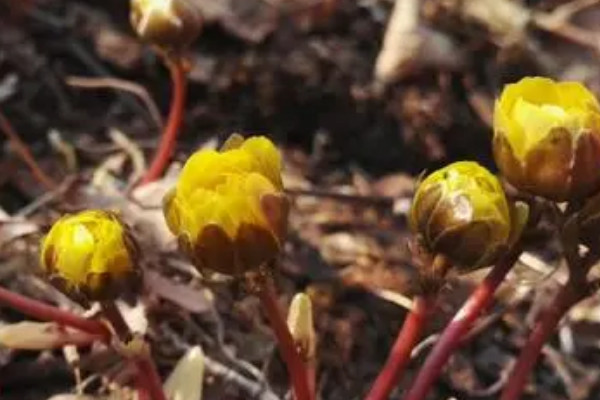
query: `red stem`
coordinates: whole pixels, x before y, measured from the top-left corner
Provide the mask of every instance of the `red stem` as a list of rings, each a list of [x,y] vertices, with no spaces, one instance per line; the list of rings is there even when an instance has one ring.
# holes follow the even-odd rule
[[[138,370],[136,381],[136,385],[141,389],[142,395],[150,396],[150,400],[167,400],[162,386],[162,382],[156,368],[155,364],[149,355],[144,354],[134,357],[134,362]],[[132,333],[122,314],[114,301],[104,301],[99,304],[101,304],[102,314],[111,324],[115,333],[123,343],[131,342],[132,338]]]
[[[418,342],[427,323],[427,318],[434,306],[436,296],[424,297],[426,296],[420,296],[414,299],[414,304],[412,309],[406,318],[389,355],[385,365],[381,371],[366,398],[366,400],[383,400],[388,398],[390,393],[396,385],[410,360],[412,350]]]
[[[182,123],[187,87],[186,71],[181,59],[177,58],[168,60],[168,66],[170,70],[173,87],[173,95],[171,105],[167,122],[162,134],[160,142],[150,166],[141,180],[139,184],[145,184],[156,180],[161,176],[174,150],[178,133]]]
[[[153,361],[147,357],[140,357],[135,359],[135,362],[139,372],[138,384],[141,384],[147,391],[151,400],[167,400],[162,386],[162,382],[155,365]]]
[[[524,390],[528,379],[545,343],[550,337],[564,314],[574,305],[587,296],[590,293],[582,286],[580,280],[570,280],[560,289],[553,301],[536,322],[534,327],[526,343],[522,349],[517,362],[510,375],[506,384],[500,400],[515,400],[520,398]]]
[[[309,360],[304,362],[304,367],[306,370],[309,391],[313,396],[313,398],[316,398],[317,389],[316,384],[317,386],[317,380],[316,360]]]
[[[288,369],[296,400],[313,400],[315,395],[309,390],[308,374],[304,362],[296,348],[295,343],[291,335],[281,310],[277,302],[276,295],[272,283],[269,281],[260,286],[262,287],[256,291],[272,328],[277,339],[280,351]]]
[[[469,330],[482,311],[487,308],[493,299],[494,293],[518,258],[520,254],[520,249],[514,249],[497,264],[493,268],[483,281],[478,285],[474,291],[444,330],[426,360],[404,400],[420,400],[425,399],[433,384],[440,374],[443,367],[453,352],[461,343],[461,339]]]
[[[43,321],[52,321],[58,324],[75,328],[93,335],[101,336],[105,341],[109,341],[111,336],[109,329],[101,322],[96,320],[84,318],[75,314],[24,296],[10,291],[4,288],[0,287],[0,303],[4,304],[21,312],[31,317],[39,319]]]

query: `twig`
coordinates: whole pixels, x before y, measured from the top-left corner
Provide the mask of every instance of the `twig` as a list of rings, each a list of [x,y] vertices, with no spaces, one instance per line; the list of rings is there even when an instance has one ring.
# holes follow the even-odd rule
[[[114,143],[125,151],[130,158],[133,166],[133,171],[129,179],[130,182],[135,182],[141,177],[146,166],[143,153],[137,145],[137,144],[128,138],[124,133],[117,129],[109,129],[109,136]]]
[[[445,35],[420,23],[420,12],[423,1],[417,0],[396,0],[385,30],[382,47],[376,59],[374,70],[375,86],[385,86],[425,67],[434,67],[455,70],[464,64],[464,55],[459,47]]]
[[[230,382],[238,386],[247,393],[250,398],[255,398],[259,400],[280,400],[276,395],[262,384],[261,383],[257,383],[245,377],[234,370],[213,359],[205,356],[205,366],[207,371],[216,376],[221,378],[226,383]]]
[[[77,158],[74,146],[66,141],[62,136],[59,131],[55,129],[51,129],[48,134],[48,139],[51,146],[59,153],[64,157],[66,166],[70,172],[76,172],[78,164]]]
[[[77,181],[77,177],[71,176],[73,177],[68,177],[56,188],[43,194],[34,200],[30,203],[19,210],[14,216],[16,218],[25,218],[35,212],[42,207],[54,201],[65,194],[66,192],[70,190]]]
[[[154,121],[160,130],[163,126],[163,120],[160,111],[145,87],[137,83],[131,81],[109,77],[96,78],[92,77],[87,77],[71,76],[66,78],[67,85],[80,88],[89,89],[102,89],[107,88],[125,91],[133,94],[139,97],[146,107],[151,117]]]
[[[574,15],[584,9],[600,3],[600,0],[576,0],[556,7],[552,12],[541,12],[532,14],[532,22],[538,28],[552,33],[579,45],[590,48],[598,54],[600,54],[600,46],[598,42],[598,36],[595,32],[579,28],[569,21]]]
[[[33,176],[43,185],[48,189],[51,190],[56,189],[57,183],[43,171],[31,153],[27,145],[23,142],[6,117],[1,111],[0,114],[0,129],[7,137],[19,155],[29,168]]]

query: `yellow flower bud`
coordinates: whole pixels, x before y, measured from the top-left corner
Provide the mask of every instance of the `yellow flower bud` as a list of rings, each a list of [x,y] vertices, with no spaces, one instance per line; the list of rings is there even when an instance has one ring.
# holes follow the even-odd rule
[[[507,85],[495,105],[494,116],[494,155],[499,168],[509,182],[519,189],[555,201],[563,201],[584,197],[597,191],[600,187],[600,106],[593,94],[578,82],[556,82],[546,77],[525,78],[514,84]]]
[[[40,258],[42,268],[52,282],[71,296],[82,301],[88,300],[92,301],[110,299],[122,294],[124,290],[135,286],[135,279],[139,274],[136,261],[137,255],[137,248],[126,227],[114,213],[97,210],[90,210],[63,217],[56,221],[47,235],[43,240]]]
[[[131,6],[130,17],[132,25],[140,38],[149,43],[168,53],[179,52],[183,50],[197,38],[201,28],[202,20],[198,6],[194,4],[192,0],[131,0]]]
[[[289,205],[283,191],[281,176],[281,157],[273,143],[265,137],[255,137],[244,140],[240,135],[233,135],[220,151],[202,150],[191,156],[184,166],[175,188],[164,199],[164,213],[169,228],[178,238],[181,249],[201,271],[210,271],[237,276],[261,266],[274,258],[280,250],[285,235]]]
[[[420,183],[415,194],[409,216],[409,222],[411,229],[428,252],[445,256],[460,270],[468,270],[488,265],[494,262],[499,253],[509,245],[511,238],[511,213],[508,201],[498,179],[487,170],[475,162],[462,161],[454,163],[432,173]]]

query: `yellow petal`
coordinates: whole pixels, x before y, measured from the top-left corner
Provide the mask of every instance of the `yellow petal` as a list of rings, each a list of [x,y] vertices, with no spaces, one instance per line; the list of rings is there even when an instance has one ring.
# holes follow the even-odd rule
[[[281,156],[279,152],[272,142],[265,137],[260,136],[250,138],[245,141],[240,149],[250,154],[254,163],[253,172],[257,172],[267,177],[276,188],[281,189],[283,188],[281,177],[281,171],[282,167],[281,162]]]
[[[59,264],[60,274],[71,283],[78,284],[85,282],[90,261],[95,248],[94,238],[91,232],[82,224],[64,225],[64,231],[58,238],[55,247],[58,251],[57,262]]]
[[[548,104],[555,104],[560,105],[560,96],[556,82],[551,79],[542,77],[526,77],[515,83],[506,85],[499,100],[501,107],[510,114],[510,112],[520,97],[529,102],[537,105]]]
[[[184,197],[198,188],[213,189],[217,185],[222,182],[225,175],[243,173],[251,169],[251,161],[247,154],[239,150],[232,150],[225,153],[219,153],[213,150],[201,150],[192,155],[185,164],[177,184],[177,189]]]
[[[576,109],[600,112],[600,106],[597,99],[592,92],[588,90],[585,86],[578,82],[558,82],[558,89],[560,102],[559,103],[561,107],[568,109]]]
[[[564,126],[569,119],[569,114],[562,108],[558,106],[548,104],[540,105],[536,105],[527,101],[520,97],[515,104],[512,114],[512,118],[521,128],[524,133],[521,138],[514,137],[516,132],[509,132],[508,137],[509,142],[514,143],[524,139],[525,143],[521,146],[512,146],[517,152],[517,156],[521,157],[543,139],[553,129],[557,127]]]
[[[220,149],[220,152],[223,152],[240,148],[244,142],[244,137],[238,133],[232,133],[228,138],[223,144]]]

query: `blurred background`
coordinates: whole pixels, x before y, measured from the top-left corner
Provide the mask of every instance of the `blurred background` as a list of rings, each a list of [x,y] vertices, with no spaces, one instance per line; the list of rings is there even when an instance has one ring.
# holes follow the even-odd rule
[[[286,166],[285,182],[294,201],[289,238],[280,278],[285,301],[297,290],[306,290],[313,299],[319,336],[318,390],[322,399],[358,399],[366,391],[383,361],[405,314],[402,297],[414,293],[414,272],[407,249],[405,216],[418,174],[460,159],[476,160],[495,171],[491,150],[493,102],[503,85],[530,74],[583,82],[596,93],[600,93],[600,1],[504,0],[192,0],[202,10],[204,29],[186,55],[189,66],[189,96],[173,167],[174,171],[196,148],[219,144],[232,132],[267,135],[282,147]],[[170,75],[155,52],[137,39],[129,23],[129,6],[126,0],[85,1],[69,0],[0,0],[0,112],[2,153],[0,165],[0,282],[18,291],[61,304],[68,301],[36,277],[36,240],[60,213],[93,206],[121,209],[140,233],[153,301],[152,337],[162,371],[166,373],[189,344],[201,344],[213,365],[207,366],[206,399],[282,398],[287,379],[256,301],[234,285],[205,286],[182,265],[155,209],[159,196],[172,182],[173,173],[132,201],[127,190],[155,149],[171,96]],[[518,268],[489,318],[481,322],[474,341],[455,356],[432,399],[494,399],[526,333],[532,315],[564,275],[552,274],[557,250],[551,242],[529,255],[530,264]],[[595,399],[600,387],[600,317],[594,298],[575,308],[556,340],[548,345],[528,394],[531,399]],[[78,386],[62,353],[11,352],[0,348],[0,399],[45,399]],[[442,311],[428,333],[435,333],[465,297],[479,273],[454,281],[445,291]],[[16,132],[43,168],[59,185],[51,192],[38,183],[7,136]],[[80,355],[85,374],[105,376],[108,367],[92,352]],[[85,386],[86,394],[104,396],[111,390],[98,376]],[[0,324],[23,318],[16,313],[1,309]],[[540,243],[549,235],[541,230]]]

